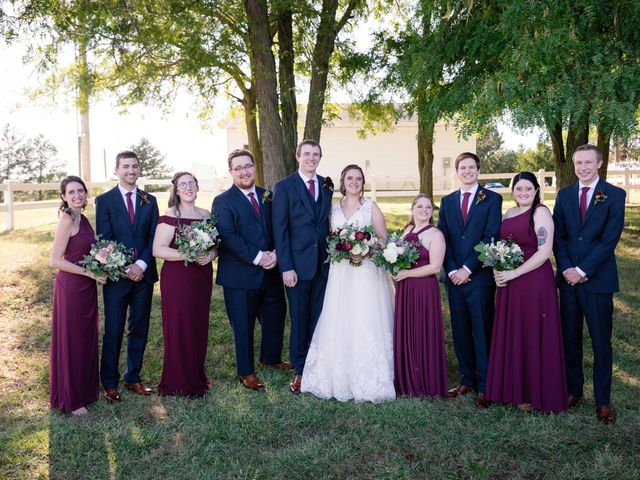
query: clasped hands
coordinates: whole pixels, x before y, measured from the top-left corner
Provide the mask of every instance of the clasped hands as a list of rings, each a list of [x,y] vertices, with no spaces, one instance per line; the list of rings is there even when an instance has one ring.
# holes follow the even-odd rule
[[[277,264],[277,258],[275,250],[273,251],[263,251],[258,265],[264,269],[267,270],[273,269]]]
[[[471,281],[470,274],[466,268],[461,267],[450,275],[450,279],[454,285],[459,286],[467,283]]]
[[[578,284],[584,283],[588,281],[588,277],[586,276],[582,277],[578,271],[574,267],[570,267],[562,272],[565,280],[569,285],[574,286]]]
[[[519,275],[516,269],[512,270],[508,270],[500,271],[493,269],[493,274],[495,282],[497,287],[502,287],[506,286],[508,282],[518,277]]]

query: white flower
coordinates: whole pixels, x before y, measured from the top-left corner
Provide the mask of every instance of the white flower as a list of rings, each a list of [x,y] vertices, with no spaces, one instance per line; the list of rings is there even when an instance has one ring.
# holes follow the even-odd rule
[[[352,232],[349,237],[351,240],[355,240],[355,232]]]
[[[361,247],[362,252],[361,255],[367,255],[369,252],[369,246],[365,244]]]
[[[364,254],[363,250],[360,244],[355,244],[350,253],[353,255],[360,255]],[[367,246],[366,248],[368,248]]]

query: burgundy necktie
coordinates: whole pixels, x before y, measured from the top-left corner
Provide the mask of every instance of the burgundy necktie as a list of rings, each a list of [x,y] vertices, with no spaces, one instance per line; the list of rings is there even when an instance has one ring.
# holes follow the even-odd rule
[[[132,194],[132,192],[128,192],[126,193],[127,201],[127,207],[129,218],[131,223],[134,224],[135,218],[134,208],[133,203],[131,198]]]
[[[582,190],[580,198],[580,209],[581,221],[584,222],[586,214],[587,208],[587,195],[590,187],[582,187]]]
[[[308,181],[309,185],[309,191],[314,201],[315,201],[316,197],[315,192],[315,182],[313,179]]]
[[[255,197],[254,192],[251,192],[248,194],[251,202],[254,208],[260,217],[262,217],[262,213],[259,205]]]
[[[463,225],[466,224],[468,209],[469,199],[471,194],[470,192],[466,192],[463,194],[463,198],[461,210],[462,215]]]

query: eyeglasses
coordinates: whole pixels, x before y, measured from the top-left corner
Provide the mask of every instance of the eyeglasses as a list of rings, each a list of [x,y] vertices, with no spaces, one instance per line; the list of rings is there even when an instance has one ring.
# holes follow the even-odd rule
[[[197,187],[198,185],[199,184],[195,181],[190,181],[188,182],[181,182],[177,184],[177,187],[183,189],[192,188],[192,189]]]
[[[255,166],[254,164],[247,164],[243,166],[238,166],[233,168],[232,170],[237,173],[239,173],[243,171],[248,171],[252,170]]]

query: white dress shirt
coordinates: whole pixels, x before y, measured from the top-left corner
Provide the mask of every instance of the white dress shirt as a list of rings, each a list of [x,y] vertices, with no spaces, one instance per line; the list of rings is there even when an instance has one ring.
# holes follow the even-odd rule
[[[239,188],[244,195],[247,200],[251,205],[252,208],[254,208],[249,195],[251,193],[253,193],[254,197],[260,206],[260,199],[258,199],[257,193],[254,184],[251,188],[247,189]],[[258,253],[252,262],[254,265],[258,265],[263,255],[263,251],[259,251]]]
[[[309,182],[310,180],[314,180],[315,193],[315,196],[314,200],[317,201],[319,196],[321,186],[319,184],[317,175],[314,175],[313,179],[306,176],[299,170],[298,169],[298,173],[304,182],[308,190],[309,188]]]

